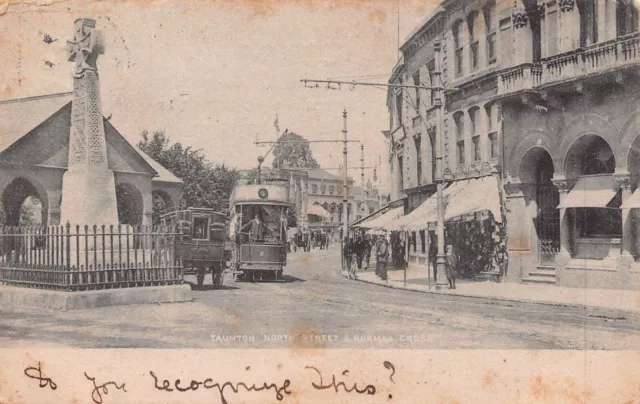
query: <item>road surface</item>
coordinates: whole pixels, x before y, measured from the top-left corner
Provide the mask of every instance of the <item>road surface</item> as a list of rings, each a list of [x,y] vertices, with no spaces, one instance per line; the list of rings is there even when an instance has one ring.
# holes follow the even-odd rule
[[[403,348],[448,349],[464,348],[487,349],[634,349],[640,346],[640,315],[612,310],[593,310],[422,293],[388,288],[345,279],[339,273],[339,246],[330,249],[290,254],[284,283],[243,283],[227,278],[223,289],[194,290],[194,301],[186,303],[124,306],[62,312],[51,311],[0,309],[0,347],[25,347],[34,346],[102,348],[113,347],[163,348],[231,348],[250,347],[279,348],[294,347],[307,348]],[[186,281],[195,282],[195,276],[187,276]],[[210,285],[211,279],[208,275],[205,281]]]

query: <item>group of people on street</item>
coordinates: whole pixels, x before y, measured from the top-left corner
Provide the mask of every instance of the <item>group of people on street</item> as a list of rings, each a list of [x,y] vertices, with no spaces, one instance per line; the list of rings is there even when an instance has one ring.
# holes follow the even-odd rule
[[[372,238],[367,235],[363,236],[359,236],[354,240],[348,237],[343,240],[343,257],[345,261],[345,265],[348,271],[349,278],[357,279],[357,274],[356,269],[368,269],[373,251],[375,248],[376,264],[375,274],[383,280],[387,281],[387,264],[389,257],[389,243],[385,237],[378,237]]]
[[[320,249],[328,249],[331,241],[330,235],[319,231],[314,232],[297,230],[297,232],[290,237],[288,244],[288,252],[295,252],[299,249],[301,249],[305,252],[311,251],[311,249],[319,248]]]
[[[387,265],[391,255],[393,267],[402,268],[407,264],[404,258],[404,251],[405,245],[401,239],[391,243],[385,236],[373,236],[365,235],[363,236],[357,236],[355,240],[349,237],[345,238],[343,242],[343,258],[350,278],[357,279],[357,274],[356,269],[368,268],[371,255],[375,249],[376,265],[375,275],[383,280],[387,281]],[[456,289],[456,277],[458,261],[453,245],[446,245],[446,251],[445,274],[449,284],[449,289]],[[437,261],[437,242],[435,235],[430,238],[428,256],[428,261],[433,269],[434,279],[437,283],[436,259]]]

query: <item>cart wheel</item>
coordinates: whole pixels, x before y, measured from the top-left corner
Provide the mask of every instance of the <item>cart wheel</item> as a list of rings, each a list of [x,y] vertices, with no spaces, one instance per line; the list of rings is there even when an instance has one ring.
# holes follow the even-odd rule
[[[205,271],[204,267],[200,267],[196,268],[197,279],[197,283],[198,287],[202,287],[203,285],[205,275]]]
[[[213,280],[213,284],[215,288],[219,288],[223,283],[224,274],[220,272],[215,272],[212,276]]]

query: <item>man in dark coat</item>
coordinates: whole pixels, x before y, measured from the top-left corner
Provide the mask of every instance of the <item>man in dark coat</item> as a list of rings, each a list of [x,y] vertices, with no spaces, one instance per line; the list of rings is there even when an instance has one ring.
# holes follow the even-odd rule
[[[388,247],[387,240],[383,237],[381,237],[378,246],[376,254],[377,258],[377,265],[379,269],[377,269],[378,275],[382,280],[387,280],[387,269],[388,251]]]
[[[358,237],[356,243],[355,241],[354,251],[356,255],[356,257],[358,269],[362,269],[362,262],[364,254],[364,244],[361,237]]]
[[[438,281],[437,280],[436,262],[437,258],[437,241],[434,232],[431,232],[429,238],[429,248],[428,255],[429,263],[431,266],[433,270],[434,278],[434,282]]]

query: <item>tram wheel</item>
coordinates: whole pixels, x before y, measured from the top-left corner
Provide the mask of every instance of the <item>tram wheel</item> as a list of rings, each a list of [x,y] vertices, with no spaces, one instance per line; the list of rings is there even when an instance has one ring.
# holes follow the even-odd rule
[[[282,269],[277,271],[276,272],[276,280],[281,280],[282,278],[283,271]]]
[[[252,271],[245,271],[244,276],[246,281],[249,282],[253,282],[254,280],[254,275]]]

